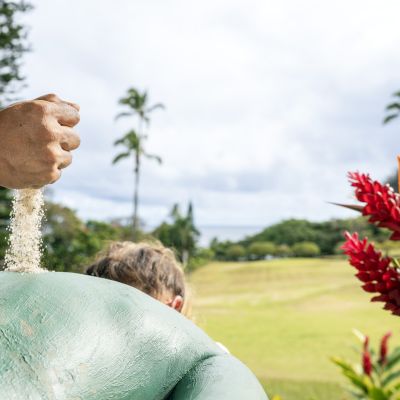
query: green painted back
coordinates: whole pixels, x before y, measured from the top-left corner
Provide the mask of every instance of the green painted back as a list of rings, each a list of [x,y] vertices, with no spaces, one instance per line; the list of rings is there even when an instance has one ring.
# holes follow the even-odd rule
[[[181,400],[227,399],[232,400],[265,400],[266,396],[258,382],[249,370],[235,358],[225,354],[197,327],[181,315],[148,296],[128,286],[107,280],[83,275],[66,273],[21,274],[8,272],[0,272],[0,399],[5,400],[48,400],[52,399],[79,400],[160,400],[164,399]]]

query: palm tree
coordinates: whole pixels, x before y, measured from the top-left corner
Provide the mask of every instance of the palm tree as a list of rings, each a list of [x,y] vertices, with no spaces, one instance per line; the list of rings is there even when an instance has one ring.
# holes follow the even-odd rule
[[[154,160],[161,164],[162,160],[158,155],[150,154],[144,149],[144,143],[148,136],[145,133],[146,128],[148,128],[150,121],[150,114],[157,109],[164,109],[164,105],[160,103],[150,106],[148,104],[148,96],[147,92],[140,93],[136,88],[130,88],[125,96],[119,100],[119,104],[128,109],[120,113],[116,117],[117,120],[123,117],[137,117],[137,128],[129,131],[114,143],[115,146],[121,145],[125,147],[125,151],[118,154],[113,160],[113,164],[117,163],[121,160],[133,156],[134,166],[134,184],[133,207],[133,220],[132,224],[133,236],[133,240],[137,239],[138,226],[139,220],[138,215],[139,193],[139,186],[141,167],[141,163],[142,157]]]

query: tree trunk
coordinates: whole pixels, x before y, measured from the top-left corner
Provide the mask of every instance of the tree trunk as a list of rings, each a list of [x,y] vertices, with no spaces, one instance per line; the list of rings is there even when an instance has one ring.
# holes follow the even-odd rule
[[[134,175],[135,179],[134,186],[133,211],[133,216],[132,231],[133,241],[137,241],[138,239],[138,224],[139,226],[138,213],[139,191],[140,166],[140,156],[138,150],[135,155],[135,164]]]
[[[183,249],[182,252],[182,263],[185,270],[187,266],[189,261],[189,251],[187,249]]]

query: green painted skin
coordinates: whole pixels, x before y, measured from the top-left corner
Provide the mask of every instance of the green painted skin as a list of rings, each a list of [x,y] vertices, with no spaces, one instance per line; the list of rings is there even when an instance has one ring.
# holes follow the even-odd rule
[[[83,275],[67,273],[20,274],[0,271],[0,396],[2,400],[48,400],[53,399],[78,400],[160,400],[164,399],[177,400],[266,400],[266,395],[253,374],[241,363],[233,357],[222,352],[204,332],[178,313],[139,291],[126,285],[103,279]]]

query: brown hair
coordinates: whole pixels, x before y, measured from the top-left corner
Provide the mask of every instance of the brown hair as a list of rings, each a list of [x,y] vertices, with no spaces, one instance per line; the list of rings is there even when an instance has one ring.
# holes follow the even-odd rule
[[[188,300],[189,294],[186,285],[183,271],[176,259],[173,251],[165,247],[159,243],[150,243],[116,242],[111,244],[105,252],[101,253],[96,261],[86,269],[86,274],[116,281],[132,286],[155,298],[160,300],[164,295],[181,296],[184,302],[181,313],[188,316],[190,309]]]

